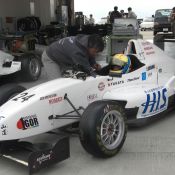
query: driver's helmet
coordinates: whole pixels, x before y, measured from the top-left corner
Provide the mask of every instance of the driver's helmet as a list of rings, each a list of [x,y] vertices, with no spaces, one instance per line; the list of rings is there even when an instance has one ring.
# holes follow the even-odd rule
[[[110,72],[116,73],[120,73],[124,74],[129,72],[131,65],[131,61],[129,56],[122,54],[115,54],[112,58],[111,64],[111,68]]]

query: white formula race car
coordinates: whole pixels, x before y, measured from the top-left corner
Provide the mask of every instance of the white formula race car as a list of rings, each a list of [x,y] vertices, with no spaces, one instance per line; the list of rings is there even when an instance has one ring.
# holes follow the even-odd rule
[[[41,73],[41,61],[39,57],[36,54],[32,53],[11,53],[11,54],[4,51],[0,50],[0,80],[6,76],[13,75],[18,72],[19,73],[21,78],[26,81],[34,81],[38,79]]]
[[[75,122],[79,121],[80,139],[82,145],[86,151],[95,156],[100,157],[110,157],[115,155],[121,148],[126,138],[127,128],[126,120],[130,123],[135,123],[143,121],[150,118],[154,118],[159,114],[171,108],[175,107],[175,60],[164,54],[165,53],[149,41],[140,40],[129,40],[126,52],[130,57],[132,65],[132,71],[126,74],[109,76],[110,72],[99,75],[96,78],[89,76],[85,80],[74,78],[63,78],[57,79],[37,86],[27,90],[11,98],[12,94],[18,93],[24,89],[18,87],[4,91],[3,96],[1,93],[0,122],[0,140],[2,145],[7,142],[29,137],[48,132]],[[9,98],[11,99],[4,103]]]
[[[20,70],[21,70],[21,62],[16,62],[12,60],[14,60],[14,56],[11,55],[5,52],[0,50],[0,76],[11,74]]]

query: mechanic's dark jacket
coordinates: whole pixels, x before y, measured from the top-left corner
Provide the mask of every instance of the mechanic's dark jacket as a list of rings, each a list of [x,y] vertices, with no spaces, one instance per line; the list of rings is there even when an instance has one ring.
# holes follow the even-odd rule
[[[73,36],[64,38],[53,43],[47,48],[46,52],[49,58],[50,58],[54,61],[61,66],[66,67],[72,67],[76,65],[79,65],[83,67],[84,71],[88,72],[87,73],[91,72],[92,68],[90,67],[97,62],[95,62],[95,59],[90,58],[90,57],[88,53],[88,35],[76,35],[78,36]]]

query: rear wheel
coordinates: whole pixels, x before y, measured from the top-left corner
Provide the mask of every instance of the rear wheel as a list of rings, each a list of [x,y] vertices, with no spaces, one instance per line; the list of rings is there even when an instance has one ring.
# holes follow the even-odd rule
[[[123,108],[118,103],[111,101],[97,101],[95,102],[90,104],[84,112],[82,117],[80,121],[80,141],[85,150],[89,153],[97,157],[105,157],[103,158],[111,157],[117,154],[122,147],[126,138],[127,128],[125,120],[125,113]]]
[[[22,56],[21,61],[21,71],[23,79],[29,81],[34,81],[38,80],[39,77],[41,73],[41,68],[42,66],[40,58],[35,54],[26,54]]]

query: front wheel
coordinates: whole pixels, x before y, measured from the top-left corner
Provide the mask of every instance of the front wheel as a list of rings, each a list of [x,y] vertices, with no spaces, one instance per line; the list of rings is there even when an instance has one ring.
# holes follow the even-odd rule
[[[10,99],[17,95],[18,94],[24,91],[25,90],[27,89],[19,85],[15,84],[6,84],[1,86],[0,87],[0,106],[2,105]]]
[[[126,137],[127,131],[124,108],[117,103],[112,101],[97,101],[95,102],[90,104],[84,112],[82,117],[80,121],[80,141],[85,150],[89,153],[97,157],[105,157],[103,158],[111,157],[115,155],[119,152],[123,145]]]

